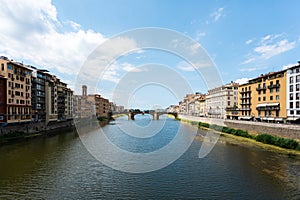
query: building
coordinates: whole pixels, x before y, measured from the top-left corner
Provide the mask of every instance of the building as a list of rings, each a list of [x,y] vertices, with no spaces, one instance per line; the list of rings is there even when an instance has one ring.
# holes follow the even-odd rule
[[[227,115],[229,114],[225,111],[229,109],[227,108],[232,108],[236,106],[237,106],[238,100],[238,84],[233,82],[230,83],[210,90],[209,90],[207,95],[206,96],[206,102],[207,116],[209,117],[226,119],[224,118],[228,118],[232,117]]]
[[[69,88],[64,88],[65,96],[65,119],[69,120],[73,119],[73,91]]]
[[[287,74],[286,82],[287,88],[287,93],[286,97],[287,101],[286,105],[287,107],[287,120],[291,122],[298,121],[300,120],[300,62],[297,63],[299,64],[288,69],[287,70],[286,74]]]
[[[196,112],[198,112],[198,116],[204,117],[207,116],[206,103],[206,94],[202,94],[197,100],[198,103],[197,104],[198,111]]]
[[[31,89],[32,115],[32,120],[34,121],[45,122],[46,120],[46,90],[45,86],[46,82],[46,75],[45,73],[49,71],[45,70],[39,70],[32,66],[28,66],[33,70],[31,78],[32,85]]]
[[[88,101],[87,91],[87,87],[88,86],[84,85],[82,87],[82,95],[74,95],[73,98],[73,118],[78,119],[92,118],[95,112],[94,104],[92,102]]]
[[[124,112],[125,111],[124,106],[116,106],[116,108],[115,112]]]
[[[7,121],[7,78],[3,77],[5,76],[0,75],[0,126],[2,125],[6,125]]]
[[[7,79],[7,92],[6,96],[7,108],[6,107],[7,115],[7,123],[23,123],[30,122],[32,117],[31,94],[31,76],[32,70],[27,67],[21,63],[15,62],[5,57],[1,56],[0,59],[0,75]]]
[[[263,74],[256,78],[249,80],[248,83],[239,86],[239,99],[238,110],[240,119],[248,120],[252,120],[274,122],[283,122],[286,118],[286,70],[276,72],[271,72],[267,74],[263,75]]]
[[[109,117],[110,109],[111,104],[110,104],[109,100],[102,97],[98,94],[94,94],[92,95],[88,95],[88,101],[91,102],[95,110],[95,113],[96,117]]]

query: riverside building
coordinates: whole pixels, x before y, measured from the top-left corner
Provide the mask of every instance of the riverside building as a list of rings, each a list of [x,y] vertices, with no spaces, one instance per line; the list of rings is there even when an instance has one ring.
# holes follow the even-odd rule
[[[30,122],[32,117],[31,92],[31,72],[33,71],[21,63],[16,62],[7,58],[8,57],[0,56],[0,76],[2,76],[2,83],[4,85],[6,84],[6,106],[5,104],[6,109],[5,110],[2,105],[2,111],[7,110],[1,114],[3,119],[5,119],[5,123],[11,124],[12,123],[25,123]],[[3,78],[5,78],[6,82],[4,81]]]
[[[300,62],[297,63],[299,64],[288,69],[287,70],[287,76],[286,80],[287,88],[287,93],[286,97],[287,101],[286,107],[287,105],[287,120],[291,122],[295,122],[300,120]]]
[[[224,119],[233,117],[231,115],[227,116],[226,109],[235,107],[237,105],[238,101],[238,83],[231,82],[231,83],[209,90],[207,95],[206,96],[207,115],[210,117],[215,118],[220,118]]]
[[[286,70],[275,72],[271,72],[267,74],[263,74],[256,78],[249,80],[248,83],[239,86],[239,97],[238,95],[239,100],[238,109],[239,115],[239,119],[246,120],[251,120],[271,122],[284,122],[287,116],[286,113]]]

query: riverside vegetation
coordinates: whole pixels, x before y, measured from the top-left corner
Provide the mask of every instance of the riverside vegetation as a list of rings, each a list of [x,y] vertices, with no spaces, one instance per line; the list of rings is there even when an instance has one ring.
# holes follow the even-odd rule
[[[211,129],[216,131],[225,133],[233,135],[247,138],[252,139],[265,144],[268,144],[276,146],[287,149],[291,149],[300,151],[300,144],[296,140],[279,137],[263,133],[256,135],[252,135],[247,132],[248,131],[238,129],[234,129],[229,127],[216,125],[214,124],[209,124],[207,123],[194,121],[184,120],[178,118],[177,120],[187,122],[191,124],[191,125],[195,125],[199,127],[200,128],[202,127]]]

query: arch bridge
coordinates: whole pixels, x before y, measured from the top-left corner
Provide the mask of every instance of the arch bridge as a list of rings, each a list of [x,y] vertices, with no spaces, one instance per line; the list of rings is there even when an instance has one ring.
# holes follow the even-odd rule
[[[178,115],[178,113],[174,112],[165,112],[157,111],[159,112],[155,111],[145,111],[135,110],[131,110],[126,112],[121,112],[113,113],[113,115],[116,114],[124,114],[128,115],[128,120],[134,120],[134,116],[138,114],[149,114],[153,116],[153,120],[159,120],[159,116],[166,114],[173,115],[176,119]]]

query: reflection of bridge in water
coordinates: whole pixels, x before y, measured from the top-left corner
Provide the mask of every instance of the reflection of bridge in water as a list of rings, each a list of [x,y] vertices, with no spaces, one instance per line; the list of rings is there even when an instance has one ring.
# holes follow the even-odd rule
[[[134,116],[138,114],[149,114],[153,116],[153,120],[159,120],[159,116],[166,114],[171,115],[173,115],[176,119],[178,115],[178,113],[174,112],[163,112],[149,111],[143,112],[145,111],[138,111],[134,110],[136,111],[119,112],[113,113],[113,115],[118,114],[124,114],[128,115],[128,120],[134,120]]]

